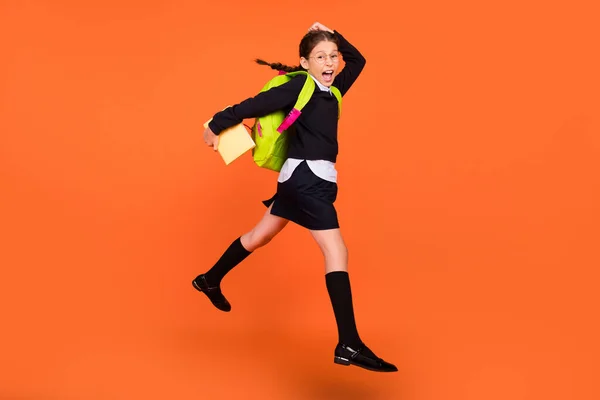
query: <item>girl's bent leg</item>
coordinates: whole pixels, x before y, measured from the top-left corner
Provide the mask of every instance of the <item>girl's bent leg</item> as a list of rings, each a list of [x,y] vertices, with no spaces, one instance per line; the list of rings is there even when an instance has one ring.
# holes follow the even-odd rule
[[[331,301],[337,324],[339,342],[354,347],[359,347],[362,342],[357,330],[354,313],[352,296],[347,264],[348,264],[348,252],[343,240],[340,229],[332,229],[330,230],[323,230],[311,231],[312,235],[319,246],[324,256],[325,266],[325,277],[328,293]]]
[[[199,275],[193,280],[193,287],[202,292],[207,296],[214,306],[221,310],[226,312],[231,310],[231,305],[223,295],[220,288],[220,284],[225,275],[249,256],[254,251],[270,242],[287,224],[288,220],[270,214],[271,206],[265,213],[262,218],[252,230],[234,240],[210,270],[204,274]]]

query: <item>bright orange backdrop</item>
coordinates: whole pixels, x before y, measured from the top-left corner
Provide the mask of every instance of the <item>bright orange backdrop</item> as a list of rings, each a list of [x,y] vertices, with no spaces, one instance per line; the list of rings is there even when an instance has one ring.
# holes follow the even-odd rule
[[[598,279],[600,228],[600,80],[598,11],[593,1],[531,2],[429,1],[412,3],[345,1],[294,3],[267,0],[214,2],[180,1],[15,1],[0,2],[0,157],[1,285],[0,398],[36,400],[215,399],[587,400],[599,398]],[[369,60],[362,76],[347,95],[340,130],[338,211],[351,257],[350,269],[360,333],[375,351],[398,365],[399,374],[383,375],[332,364],[336,327],[325,287],[322,256],[307,232],[292,225],[228,276],[222,285],[234,308],[229,314],[219,312],[191,287],[191,279],[211,266],[231,241],[254,225],[265,211],[261,203],[275,188],[276,174],[253,165],[249,154],[228,167],[201,141],[202,123],[223,107],[256,94],[273,72],[252,62],[255,57],[294,63],[299,39],[314,20],[341,31]]]

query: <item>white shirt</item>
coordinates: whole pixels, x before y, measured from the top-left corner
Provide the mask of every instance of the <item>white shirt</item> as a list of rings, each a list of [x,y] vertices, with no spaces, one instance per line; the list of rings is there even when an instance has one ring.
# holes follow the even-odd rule
[[[305,160],[313,173],[322,179],[332,182],[337,182],[337,171],[335,167],[335,164],[327,160]],[[296,168],[304,160],[292,158],[288,158],[283,165],[278,178],[278,182],[282,183],[289,179]],[[322,91],[328,91],[332,96],[330,88],[323,85],[313,76],[309,74],[313,79],[320,89]]]

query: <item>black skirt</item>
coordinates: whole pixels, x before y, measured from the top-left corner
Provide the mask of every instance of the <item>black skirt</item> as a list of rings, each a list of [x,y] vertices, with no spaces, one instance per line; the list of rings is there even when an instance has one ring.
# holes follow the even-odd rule
[[[290,178],[285,182],[277,184],[277,192],[271,199],[262,202],[268,207],[273,203],[271,214],[287,219],[310,230],[322,230],[339,228],[337,212],[334,206],[337,197],[338,189],[337,183],[324,180],[313,173],[306,161],[302,161],[297,167]]]

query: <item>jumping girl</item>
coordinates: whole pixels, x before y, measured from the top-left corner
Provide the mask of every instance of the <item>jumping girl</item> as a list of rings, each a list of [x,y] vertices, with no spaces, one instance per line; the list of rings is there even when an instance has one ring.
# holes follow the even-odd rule
[[[222,293],[220,285],[225,275],[255,251],[267,244],[291,221],[309,230],[322,252],[325,260],[325,280],[338,328],[338,343],[334,351],[334,362],[343,365],[353,365],[379,372],[398,371],[395,366],[376,356],[361,339],[356,326],[348,268],[348,252],[340,231],[337,214],[334,204],[338,190],[335,164],[338,152],[338,102],[331,92],[332,85],[345,95],[363,70],[367,60],[340,33],[315,22],[301,40],[299,48],[300,65],[295,67],[255,60],[262,65],[267,65],[278,71],[307,71],[309,75],[296,76],[286,83],[268,90],[215,114],[204,134],[205,143],[216,150],[219,134],[226,129],[241,123],[244,119],[261,117],[278,110],[285,110],[286,114],[291,110],[306,79],[314,79],[317,86],[310,100],[295,123],[294,133],[289,137],[288,157],[279,174],[276,193],[271,199],[264,201],[267,211],[255,227],[233,241],[220,258],[206,273],[197,276],[193,281],[194,288],[205,294],[215,307],[224,312],[231,311],[231,305]],[[338,71],[340,55],[344,57],[345,65],[342,71]]]

